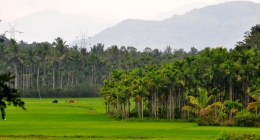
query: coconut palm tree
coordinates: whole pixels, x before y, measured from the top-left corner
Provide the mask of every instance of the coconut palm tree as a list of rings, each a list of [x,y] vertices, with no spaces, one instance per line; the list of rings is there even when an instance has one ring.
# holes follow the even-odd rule
[[[240,101],[238,100],[235,101],[227,100],[223,103],[223,109],[228,111],[229,113],[229,119],[231,122],[232,118],[232,113],[237,111],[237,108],[240,106],[242,106],[242,104],[238,102]]]
[[[203,117],[211,111],[213,107],[217,106],[220,107],[222,106],[222,103],[220,102],[216,102],[212,104],[210,104],[214,96],[212,95],[209,96],[207,90],[203,88],[199,87],[198,86],[197,91],[198,97],[191,96],[187,96],[187,97],[189,100],[190,106],[186,106],[182,107],[182,111],[187,110],[192,112]]]
[[[18,86],[18,79],[19,77],[18,68],[17,68],[19,64],[23,64],[25,56],[24,52],[23,52],[21,47],[18,45],[14,39],[11,39],[6,50],[6,54],[7,62],[9,62],[13,64],[14,66],[15,83],[15,88],[19,87]]]
[[[247,107],[247,111],[248,110],[254,109],[256,116],[258,113],[258,109],[260,106],[260,99],[259,99],[254,102],[249,103]]]
[[[221,68],[224,72],[228,81],[229,85],[229,100],[233,101],[233,90],[234,82],[237,81],[241,80],[241,76],[239,75],[240,63],[238,62],[233,61],[235,60],[229,60],[231,59],[227,60],[223,63],[221,64]]]

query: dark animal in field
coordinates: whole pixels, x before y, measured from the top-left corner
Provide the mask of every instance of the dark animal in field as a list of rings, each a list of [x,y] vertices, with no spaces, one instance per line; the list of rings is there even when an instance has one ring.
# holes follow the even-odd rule
[[[70,100],[69,103],[74,103],[74,100]]]
[[[53,100],[52,103],[58,103],[58,100]]]

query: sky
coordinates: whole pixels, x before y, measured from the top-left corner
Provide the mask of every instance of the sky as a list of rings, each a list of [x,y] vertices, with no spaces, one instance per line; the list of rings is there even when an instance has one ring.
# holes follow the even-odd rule
[[[8,22],[20,18],[29,14],[37,11],[48,10],[57,10],[66,13],[75,13],[79,14],[86,13],[91,16],[118,21],[125,19],[131,18],[138,19],[151,19],[157,15],[161,13],[170,11],[176,8],[179,8],[185,5],[189,4],[193,4],[201,2],[212,4],[219,3],[227,1],[232,1],[230,0],[0,0],[0,20]],[[256,2],[260,3],[260,0],[249,0]]]
[[[4,23],[8,23],[18,19],[24,17],[29,14],[45,10],[55,10],[59,11],[63,13],[74,14],[87,14],[90,16],[100,18],[105,20],[101,22],[104,22],[116,24],[123,20],[128,19],[141,19],[145,20],[156,19],[157,15],[161,16],[164,12],[165,13],[169,12],[175,9],[181,9],[188,5],[192,7],[196,6],[200,7],[202,6],[222,3],[228,1],[235,1],[233,0],[0,0],[0,20],[2,20],[2,24]],[[91,35],[99,33],[101,29],[94,31]],[[260,0],[249,0],[253,2],[260,3]],[[0,28],[3,27],[0,22]],[[0,34],[2,34],[2,30],[0,30]],[[178,14],[183,14],[182,12]]]

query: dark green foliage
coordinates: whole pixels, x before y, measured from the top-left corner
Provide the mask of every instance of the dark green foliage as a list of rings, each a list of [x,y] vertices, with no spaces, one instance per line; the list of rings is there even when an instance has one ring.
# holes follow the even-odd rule
[[[133,110],[131,110],[129,114],[129,118],[138,118],[138,110],[137,112],[134,108]],[[152,116],[151,115],[148,110],[145,110],[143,111],[144,115],[143,113],[144,117],[148,118]]]
[[[260,140],[260,135],[259,133],[247,132],[222,132],[217,136],[216,140]]]
[[[138,118],[138,112],[134,109],[132,110],[131,110],[129,114],[129,118]]]
[[[181,113],[180,108],[176,107],[178,108],[174,108],[174,118],[176,119],[180,119],[181,117]]]
[[[24,104],[24,102],[20,99],[18,98],[19,96],[16,89],[14,87],[13,89],[14,81],[15,76],[10,73],[5,73],[7,74],[1,74],[0,77],[0,105],[1,113],[4,120],[5,112],[5,108],[9,105],[14,104],[12,105],[20,107],[24,109],[25,109]]]
[[[250,111],[244,110],[240,112],[234,117],[234,121],[235,125],[239,126],[248,127],[260,127],[260,120],[259,116],[256,115],[249,112]]]

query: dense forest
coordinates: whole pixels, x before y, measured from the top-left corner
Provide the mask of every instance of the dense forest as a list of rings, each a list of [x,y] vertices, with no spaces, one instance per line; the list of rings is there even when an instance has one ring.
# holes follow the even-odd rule
[[[126,47],[125,46],[119,47],[114,45],[104,50],[104,44],[100,43],[89,48],[81,48],[77,46],[69,47],[66,45],[66,41],[59,37],[55,39],[53,43],[47,43],[49,42],[27,44],[23,41],[16,42],[16,40],[10,40],[2,36],[2,43],[0,43],[0,73],[11,72],[16,75],[15,82],[15,88],[17,88],[21,97],[93,97],[100,96],[98,93],[98,87],[102,85],[104,80],[109,77],[109,72],[115,69],[130,70],[137,67],[142,68],[147,64],[159,66],[165,62],[170,62],[174,60],[180,60],[189,55],[194,55],[198,53],[197,48],[192,47],[190,52],[186,52],[182,49],[174,50],[168,45],[163,53],[157,49],[152,50],[152,49],[148,47],[142,52],[138,51],[135,47],[130,46]]]
[[[231,120],[233,114],[240,110],[247,108],[257,114],[260,103],[260,45],[260,25],[256,25],[249,31],[245,33],[244,40],[237,43],[235,48],[228,50],[222,47],[210,48],[208,47],[198,52],[194,51],[180,55],[175,52],[171,52],[168,46],[163,53],[156,56],[154,52],[149,53],[145,52],[142,54],[147,54],[140,58],[146,60],[143,64],[126,69],[122,67],[111,71],[100,90],[103,100],[106,105],[107,114],[116,115],[121,118],[138,117],[142,119],[145,117],[152,117],[156,119],[163,118],[167,119],[196,117],[208,115],[216,117],[210,121],[225,119]]]
[[[260,99],[260,56],[260,25],[256,25],[249,31],[245,33],[244,40],[237,42],[235,49],[228,50],[222,47],[211,48],[209,47],[199,51],[193,46],[188,53],[182,49],[173,49],[169,45],[161,52],[160,50],[147,47],[141,52],[134,47],[130,46],[126,47],[125,46],[119,47],[114,45],[104,50],[104,45],[100,43],[89,48],[69,47],[66,45],[66,41],[59,37],[55,39],[53,43],[48,42],[27,44],[23,41],[17,42],[13,39],[9,40],[3,36],[0,46],[0,73],[12,72],[15,76],[15,85],[21,97],[94,97],[101,96],[106,106],[106,113],[122,118],[137,117],[141,118],[148,117],[172,119],[177,118],[188,118],[192,116],[202,116],[210,114],[221,119],[228,118],[231,120],[233,114],[239,109],[247,108],[253,110],[257,115]],[[221,107],[222,112],[218,111]]]

